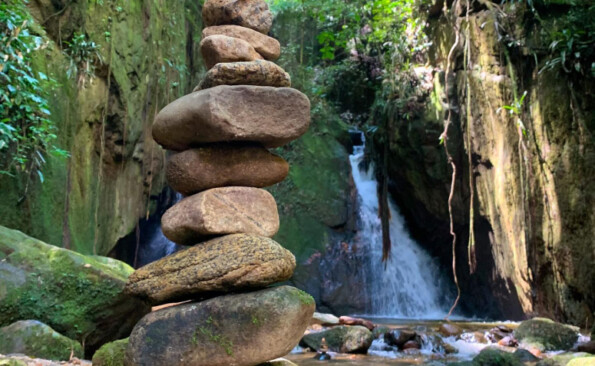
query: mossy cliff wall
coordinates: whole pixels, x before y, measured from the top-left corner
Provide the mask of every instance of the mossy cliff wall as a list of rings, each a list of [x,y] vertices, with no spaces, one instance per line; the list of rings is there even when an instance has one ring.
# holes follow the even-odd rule
[[[392,193],[412,226],[414,234],[433,254],[439,256],[447,268],[451,262],[448,209],[451,172],[442,146],[438,143],[448,111],[453,113],[447,144],[458,169],[453,201],[455,227],[457,234],[457,270],[463,291],[461,306],[479,315],[519,318],[539,314],[585,326],[593,323],[595,270],[595,197],[594,89],[592,79],[567,73],[558,69],[540,72],[548,58],[548,44],[539,36],[541,28],[548,27],[555,18],[568,11],[567,7],[540,9],[541,22],[527,22],[530,9],[524,4],[505,3],[506,24],[495,15],[499,12],[483,2],[473,4],[468,15],[463,2],[455,2],[446,14],[440,10],[429,19],[428,35],[433,44],[430,50],[428,67],[417,69],[426,90],[416,117],[411,121],[397,121],[390,127],[389,170],[393,184]],[[473,192],[473,226],[478,264],[476,273],[469,272],[467,249],[471,216],[471,192]],[[524,90],[527,94],[518,114],[511,114],[503,107],[512,105],[522,97]],[[527,132],[519,130],[518,119],[522,120]],[[521,39],[521,43],[512,45],[510,39]],[[453,48],[459,32],[458,45]]]
[[[36,53],[36,70],[46,73],[60,84],[48,91],[52,117],[58,128],[58,145],[72,155],[67,159],[49,159],[44,168],[45,183],[32,179],[27,188],[26,177],[12,178],[0,176],[0,224],[17,229],[41,240],[86,254],[107,254],[120,238],[134,231],[139,218],[150,214],[154,208],[156,199],[165,186],[162,169],[165,153],[152,139],[150,127],[156,111],[172,100],[192,89],[191,82],[197,82],[201,64],[197,53],[201,27],[199,2],[148,0],[101,0],[67,1],[31,0],[27,6],[38,25],[36,29],[47,41],[47,48]],[[81,85],[76,76],[68,77],[67,72],[71,60],[68,54],[68,44],[76,33],[88,35],[88,40],[99,44],[102,62],[95,62],[95,77]]]

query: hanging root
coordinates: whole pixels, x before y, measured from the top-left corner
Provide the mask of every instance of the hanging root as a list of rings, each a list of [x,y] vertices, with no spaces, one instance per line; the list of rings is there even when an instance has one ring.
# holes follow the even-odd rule
[[[452,242],[452,266],[454,282],[457,288],[457,296],[445,319],[447,321],[458,304],[461,294],[458,278],[456,271],[456,234],[454,230],[454,225],[452,203],[456,182],[456,166],[452,157],[448,149],[448,131],[452,121],[452,109],[450,106],[450,99],[448,93],[448,87],[449,75],[451,68],[451,59],[459,43],[460,38],[458,26],[455,26],[455,34],[456,38],[454,43],[449,52],[447,60],[447,64],[445,72],[445,87],[447,104],[449,108],[444,130],[441,136],[448,162],[452,169],[451,184],[448,201],[448,205],[450,226],[450,233],[453,239]]]

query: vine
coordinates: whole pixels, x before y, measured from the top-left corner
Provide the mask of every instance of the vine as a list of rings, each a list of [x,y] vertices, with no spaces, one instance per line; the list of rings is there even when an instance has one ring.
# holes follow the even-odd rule
[[[23,3],[15,1],[7,1],[0,4],[0,175],[16,176],[23,173],[26,178],[24,193],[19,203],[26,198],[32,176],[37,175],[40,182],[44,182],[43,168],[48,155],[63,158],[70,156],[67,152],[55,145],[57,129],[52,119],[46,90],[57,85],[55,81],[42,72],[35,70],[33,63],[33,57],[48,46],[42,37],[34,34],[32,28],[34,22]]]

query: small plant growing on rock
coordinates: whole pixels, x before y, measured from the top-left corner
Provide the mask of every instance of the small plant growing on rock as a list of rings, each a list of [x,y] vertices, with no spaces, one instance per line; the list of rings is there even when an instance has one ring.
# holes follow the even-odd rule
[[[67,72],[68,77],[72,78],[76,77],[79,88],[84,88],[87,81],[92,81],[95,76],[95,68],[97,63],[102,64],[103,60],[100,53],[100,46],[94,42],[87,39],[87,35],[83,34],[75,33],[71,41],[69,42],[65,42],[68,47],[65,52],[70,59],[70,63]]]

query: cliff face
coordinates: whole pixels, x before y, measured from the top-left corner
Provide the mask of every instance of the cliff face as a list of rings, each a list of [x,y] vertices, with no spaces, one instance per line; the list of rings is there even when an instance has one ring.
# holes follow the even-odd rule
[[[154,210],[156,200],[165,186],[162,170],[165,153],[151,138],[151,124],[156,111],[173,99],[192,89],[191,81],[196,81],[200,63],[197,54],[201,25],[195,22],[200,18],[200,8],[192,2],[177,1],[165,3],[157,0],[105,1],[59,1],[37,0],[29,2],[29,10],[38,24],[37,31],[44,36],[48,48],[38,52],[35,60],[36,70],[46,73],[60,84],[49,91],[52,117],[58,128],[58,145],[72,155],[62,160],[50,158],[44,168],[45,183],[33,179],[27,186],[25,176],[18,179],[0,177],[0,224],[23,231],[39,239],[84,253],[107,254],[119,239],[133,231],[138,220]],[[76,76],[67,77],[70,62],[69,45],[75,34],[86,34],[88,41],[98,43],[102,62],[94,61],[95,77],[82,83]]]
[[[584,326],[593,323],[595,270],[595,198],[594,92],[593,83],[582,77],[557,70],[543,70],[548,46],[539,36],[541,28],[550,26],[558,15],[568,9],[563,6],[551,12],[541,10],[541,22],[527,23],[528,7],[506,5],[508,31],[523,41],[520,46],[509,47],[501,29],[506,26],[491,6],[477,6],[468,12],[457,1],[448,13],[430,19],[428,34],[432,42],[429,67],[415,70],[425,91],[416,116],[412,121],[396,121],[390,126],[389,173],[393,182],[392,193],[410,222],[415,236],[447,266],[451,261],[448,211],[451,171],[442,146],[438,144],[448,112],[453,112],[447,143],[457,169],[453,203],[454,218],[457,235],[457,270],[463,291],[462,306],[472,313],[519,319],[537,313]],[[469,223],[472,219],[477,265],[476,273],[470,273],[468,259]],[[515,101],[520,102],[518,111],[511,112],[504,106],[515,106]],[[520,128],[519,119],[525,127],[525,132]]]

